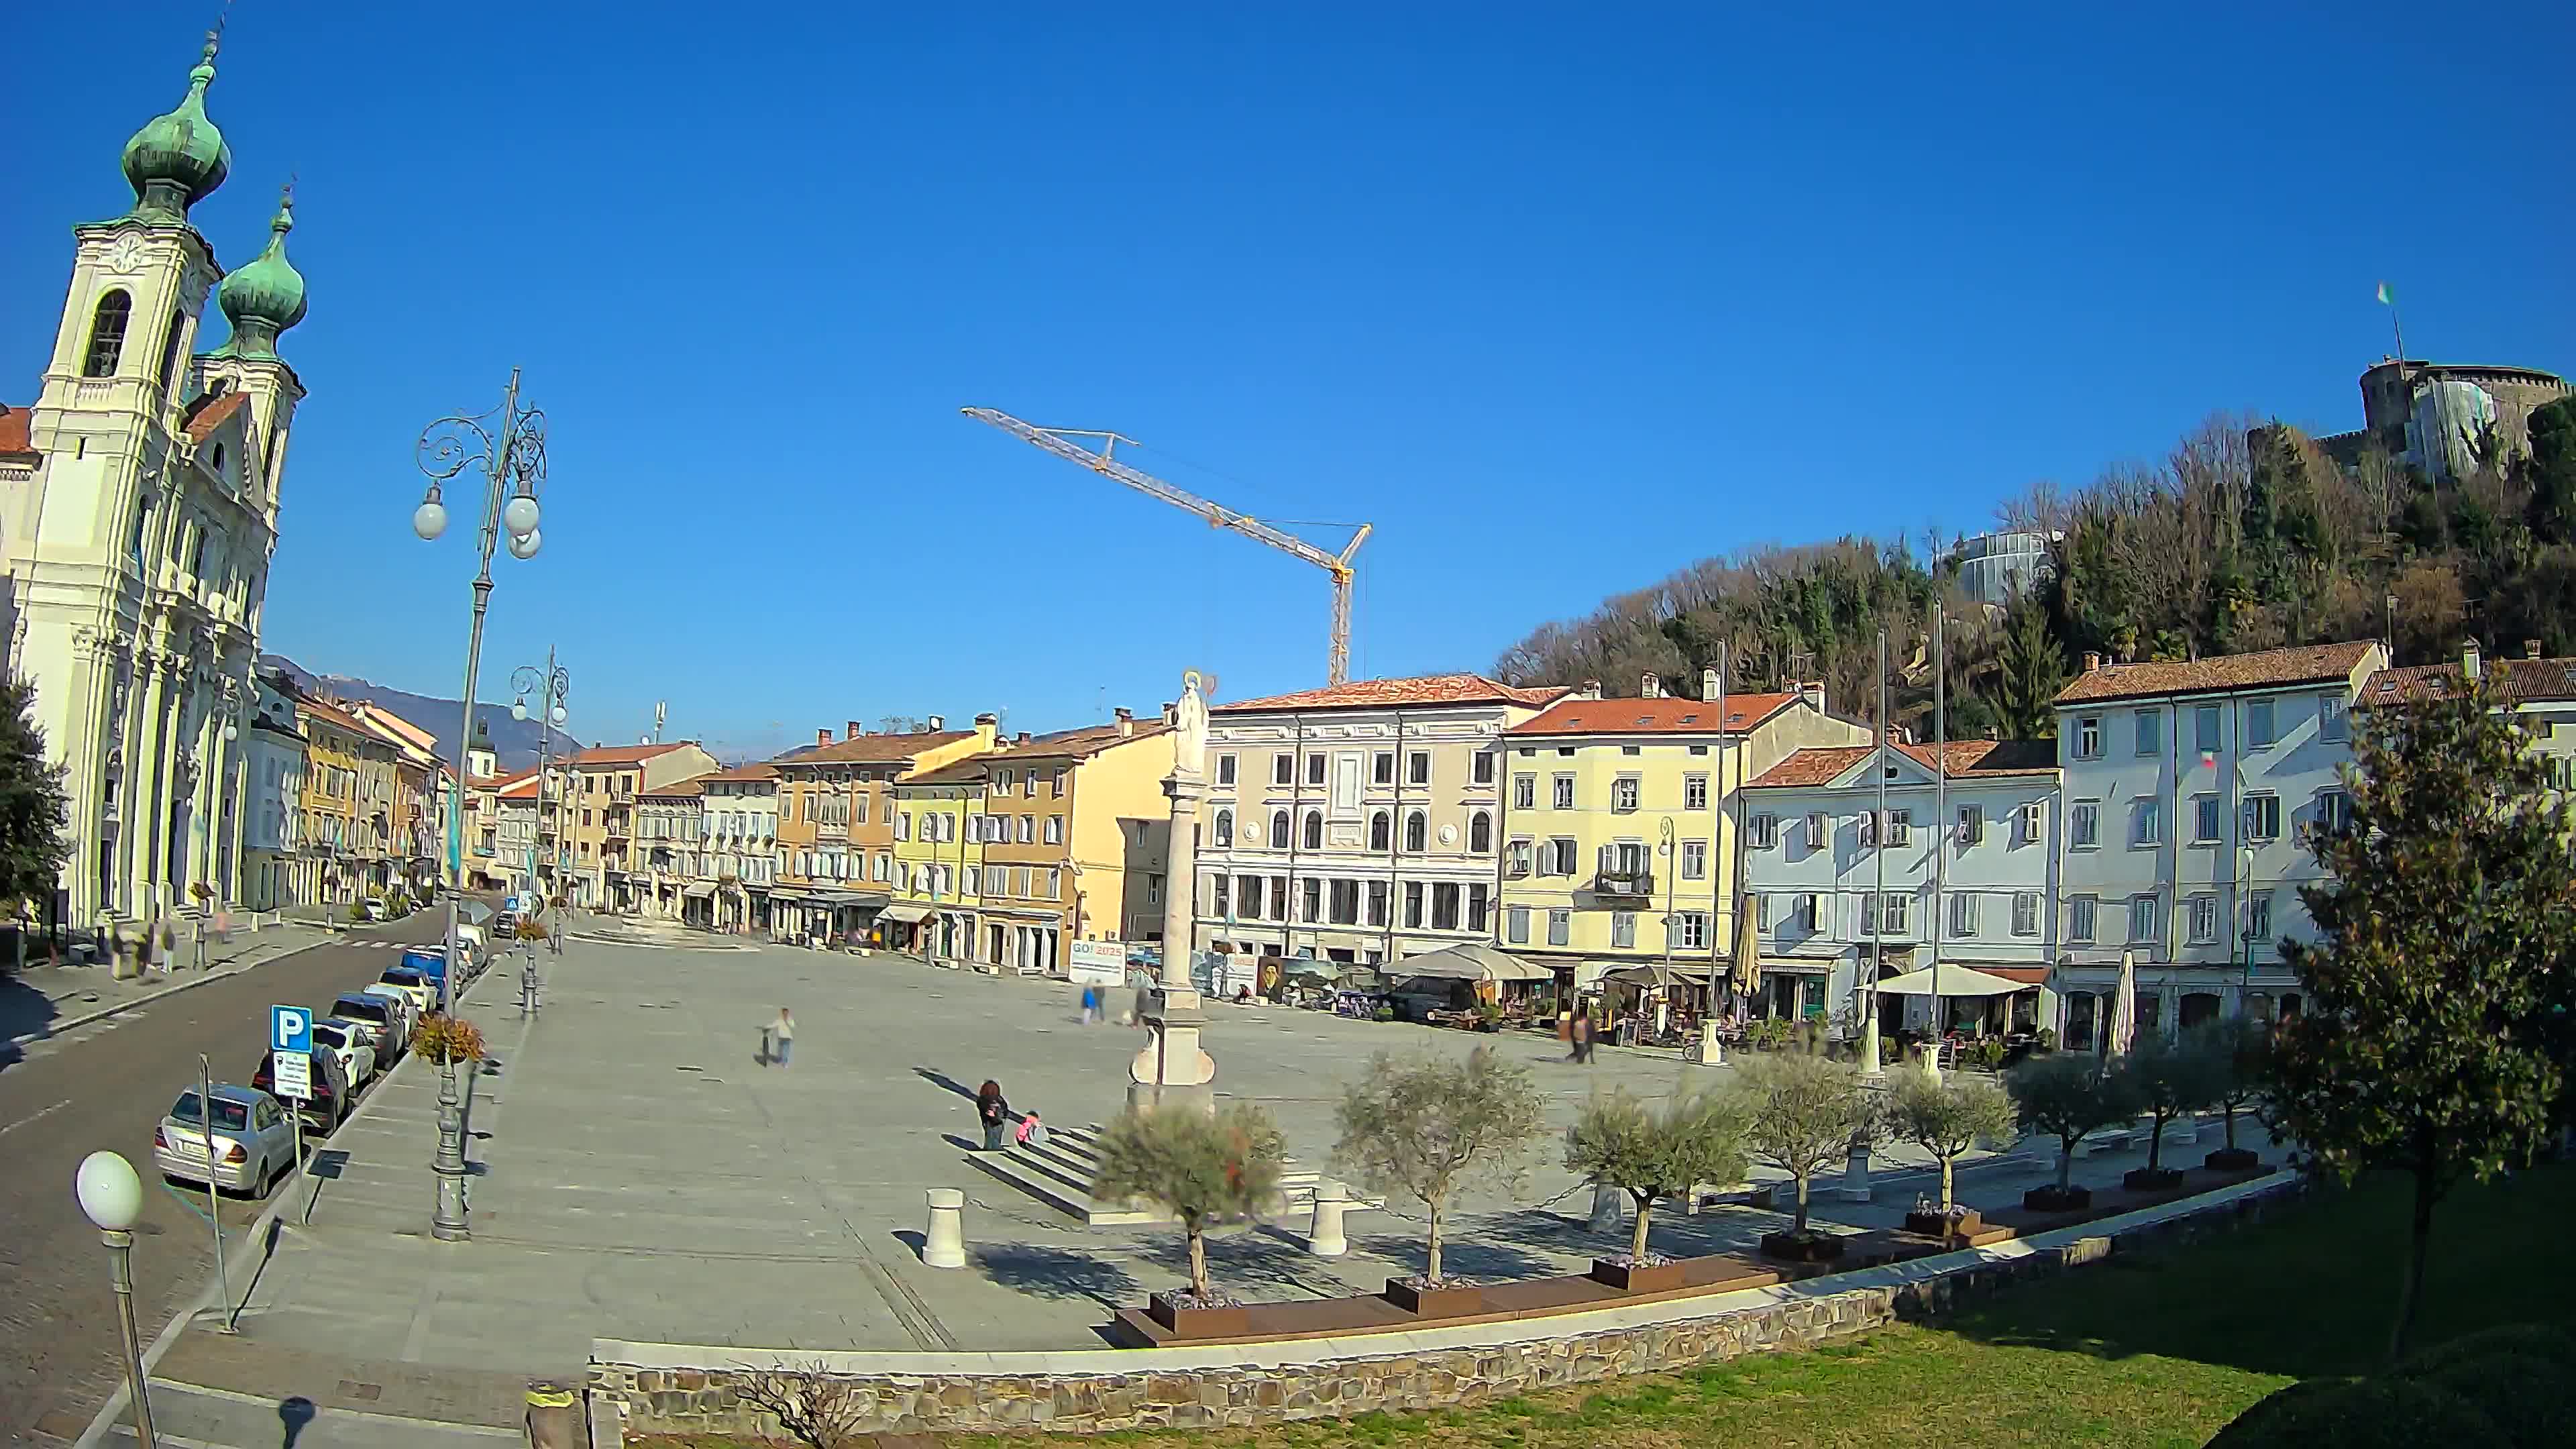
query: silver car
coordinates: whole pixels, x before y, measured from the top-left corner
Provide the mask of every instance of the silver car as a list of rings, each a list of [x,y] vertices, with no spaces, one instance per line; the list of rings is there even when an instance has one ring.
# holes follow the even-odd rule
[[[269,1184],[292,1169],[295,1149],[292,1122],[274,1099],[262,1091],[231,1085],[214,1086],[211,1124],[195,1087],[183,1092],[155,1131],[154,1165],[166,1177],[213,1183],[216,1188],[263,1194]]]

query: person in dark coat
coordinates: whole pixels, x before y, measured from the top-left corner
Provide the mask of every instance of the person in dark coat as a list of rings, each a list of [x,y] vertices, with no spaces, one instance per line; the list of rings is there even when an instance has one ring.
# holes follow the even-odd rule
[[[976,1098],[977,1112],[983,1129],[984,1149],[990,1152],[1002,1152],[1005,1132],[1010,1120],[1009,1106],[997,1082],[988,1079],[979,1088]]]

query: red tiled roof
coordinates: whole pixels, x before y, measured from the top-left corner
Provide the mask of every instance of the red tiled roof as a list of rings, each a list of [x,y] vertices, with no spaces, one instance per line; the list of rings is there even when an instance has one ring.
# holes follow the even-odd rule
[[[32,413],[30,409],[0,404],[0,455],[35,455],[31,437]]]
[[[1504,732],[1513,736],[1650,733],[1720,733],[1714,702],[1670,697],[1561,700],[1541,714]],[[1729,695],[1724,730],[1739,731],[1750,729],[1802,698],[1796,692]]]
[[[245,393],[233,391],[216,396],[201,398],[191,406],[185,416],[184,426],[192,442],[203,443],[228,420],[247,405],[248,399]]]
[[[612,747],[595,747],[582,750],[569,763],[578,768],[632,765],[643,763],[659,756],[684,747],[691,742]]]
[[[298,701],[297,708],[358,735],[381,739],[381,735],[352,715],[324,701],[306,698]]]
[[[1353,681],[1334,686],[1212,706],[1212,713],[1228,714],[1267,711],[1351,709],[1490,703],[1545,707],[1568,693],[1568,686],[1514,687],[1475,674],[1457,673],[1415,677]]]
[[[1116,724],[1091,725],[1048,734],[901,778],[901,783],[938,785],[972,783],[987,777],[991,769],[1015,767],[1023,761],[1033,767],[1042,762],[1079,761],[1118,745],[1163,735],[1171,728],[1159,722],[1134,724],[1133,733],[1122,735]]]
[[[2576,658],[2510,659],[2486,659],[2481,671],[2504,701],[2512,703],[2576,699]],[[2464,687],[2461,666],[2449,664],[2383,669],[2372,675],[2355,703],[2362,707],[2431,700],[2457,695]]]
[[[782,770],[838,763],[882,763],[907,761],[926,751],[973,737],[973,731],[939,731],[863,735],[856,739],[844,739],[770,762]]]
[[[700,777],[702,781],[712,783],[759,782],[775,780],[779,772],[774,764],[765,762],[746,764]]]
[[[1973,779],[2054,773],[2058,769],[2056,747],[2052,741],[1977,741],[1950,742],[1942,752],[1951,779]],[[1824,785],[1837,778],[1874,753],[1875,746],[1808,747],[1795,752],[1749,783],[1752,788]],[[1927,769],[1934,769],[1935,751],[1931,745],[1897,744],[1892,747]]]
[[[2163,695],[2198,693],[2345,680],[2375,646],[2371,640],[2286,648],[2190,661],[2106,664],[2073,680],[2055,697],[2058,705]]]

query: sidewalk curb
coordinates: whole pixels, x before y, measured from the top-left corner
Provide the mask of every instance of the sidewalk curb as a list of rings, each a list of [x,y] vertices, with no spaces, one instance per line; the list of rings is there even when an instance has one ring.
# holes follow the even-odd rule
[[[324,940],[310,942],[259,960],[221,970],[210,970],[191,979],[148,994],[77,1016],[50,1023],[40,1029],[15,1036],[0,1045],[23,1046],[46,1040],[61,1033],[116,1016],[220,980],[243,974],[278,960],[331,942]]]

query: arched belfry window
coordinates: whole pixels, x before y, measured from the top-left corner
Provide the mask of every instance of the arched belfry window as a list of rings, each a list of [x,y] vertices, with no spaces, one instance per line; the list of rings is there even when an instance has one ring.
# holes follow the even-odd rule
[[[92,378],[103,378],[115,375],[132,310],[131,298],[125,290],[110,290],[100,300],[95,311],[82,375]]]

